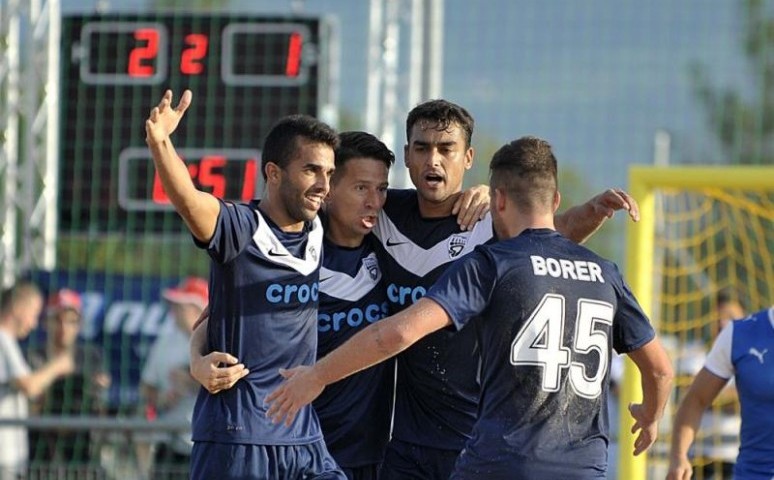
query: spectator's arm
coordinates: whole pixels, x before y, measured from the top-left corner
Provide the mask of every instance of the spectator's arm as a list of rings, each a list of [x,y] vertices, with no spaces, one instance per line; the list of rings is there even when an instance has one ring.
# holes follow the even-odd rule
[[[28,398],[33,399],[37,397],[41,394],[57,379],[74,371],[74,360],[70,354],[63,354],[54,358],[38,369],[26,375],[15,378],[13,381],[14,386]]]

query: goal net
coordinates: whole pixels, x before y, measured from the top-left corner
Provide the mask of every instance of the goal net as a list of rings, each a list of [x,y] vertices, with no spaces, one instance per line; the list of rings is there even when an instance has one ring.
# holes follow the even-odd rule
[[[673,361],[675,373],[674,389],[661,424],[657,443],[649,450],[647,458],[635,458],[631,454],[634,437],[629,431],[633,421],[624,405],[640,401],[640,379],[632,363],[627,361],[621,392],[619,432],[620,445],[618,462],[618,478],[636,479],[665,478],[668,467],[672,420],[677,407],[699,369],[718,331],[725,301],[737,302],[743,311],[750,313],[772,305],[774,298],[774,167],[633,167],[630,171],[630,190],[640,205],[642,221],[629,227],[627,259],[627,277],[635,294],[652,320]],[[727,388],[705,414],[691,453],[695,479],[724,478],[722,471],[733,463],[737,453],[739,424],[738,405],[731,388]]]

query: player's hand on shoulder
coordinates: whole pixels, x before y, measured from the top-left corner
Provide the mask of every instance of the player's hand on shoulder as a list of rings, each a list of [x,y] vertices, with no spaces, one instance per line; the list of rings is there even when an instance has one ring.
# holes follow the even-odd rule
[[[617,210],[624,210],[628,211],[630,218],[634,221],[639,221],[639,207],[636,200],[624,190],[617,188],[610,188],[592,198],[590,202],[596,216],[601,217],[611,218]]]
[[[325,386],[316,375],[313,367],[305,366],[301,366],[290,369],[280,369],[279,372],[286,380],[276,389],[267,396],[266,402],[269,407],[266,414],[274,424],[280,423],[284,420],[286,425],[290,426],[298,412],[302,407],[310,403],[321,394]]]
[[[484,218],[490,209],[490,190],[488,186],[484,185],[477,185],[461,192],[456,201],[452,210],[452,214],[457,215],[458,224],[462,230],[469,230],[473,228],[476,223]]]
[[[173,94],[171,90],[166,90],[161,100],[158,105],[152,108],[149,116],[145,123],[146,133],[146,142],[149,144],[160,143],[164,141],[174,132],[188,107],[190,106],[192,98],[192,93],[189,89],[184,91],[176,107],[172,107]]]
[[[197,358],[191,357],[190,370],[191,376],[212,394],[232,388],[238,381],[248,375],[249,371],[243,364],[239,363],[238,359],[229,354],[221,352],[212,352],[206,355]]]
[[[629,410],[635,422],[631,429],[632,434],[639,432],[635,440],[633,454],[636,456],[644,452],[656,441],[658,430],[658,419],[648,414],[646,410],[642,404],[630,404]]]

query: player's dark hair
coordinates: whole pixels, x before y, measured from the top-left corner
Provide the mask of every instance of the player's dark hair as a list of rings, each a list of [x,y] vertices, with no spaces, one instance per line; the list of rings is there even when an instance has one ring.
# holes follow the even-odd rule
[[[369,133],[361,131],[347,131],[339,134],[340,143],[335,152],[335,161],[336,171],[332,180],[335,181],[337,173],[343,172],[345,166],[348,161],[354,158],[368,158],[377,160],[383,162],[388,169],[395,163],[395,157],[392,151],[381,141],[375,136]]]
[[[509,143],[500,148],[494,155],[490,163],[490,185],[492,189],[498,188],[506,191],[510,199],[518,206],[526,211],[541,209],[553,204],[554,196],[557,190],[557,161],[553,153],[551,146],[547,141],[531,136],[525,136]]]
[[[9,288],[3,290],[0,296],[0,312],[5,313],[9,312],[13,306],[34,297],[42,297],[41,291],[37,285],[31,282],[26,281],[22,281]]]
[[[463,131],[465,135],[466,147],[470,147],[471,145],[474,128],[474,119],[466,109],[454,103],[441,99],[437,99],[424,102],[413,108],[409,113],[406,122],[406,137],[409,144],[411,140],[411,132],[415,124],[421,121],[425,123],[439,131],[444,131],[455,125],[459,126]]]
[[[294,158],[300,146],[297,139],[302,138],[310,142],[327,145],[334,149],[338,147],[339,141],[337,133],[332,127],[313,117],[306,115],[297,114],[287,116],[281,119],[274,125],[265,139],[262,154],[262,170],[264,181],[267,177],[266,168],[267,162],[272,162],[284,169]]]

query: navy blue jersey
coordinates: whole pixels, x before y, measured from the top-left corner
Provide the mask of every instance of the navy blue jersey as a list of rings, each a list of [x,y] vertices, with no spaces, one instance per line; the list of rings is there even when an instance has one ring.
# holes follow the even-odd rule
[[[381,462],[389,438],[394,377],[394,361],[386,361],[328,386],[313,404],[320,420],[326,444],[331,454],[341,466],[352,468]],[[318,331],[318,358],[325,356],[359,331],[388,315],[388,306],[380,268],[373,247],[373,237],[369,234],[360,247],[354,248],[341,247],[324,240],[324,260],[320,275],[320,302],[317,327]]]
[[[611,348],[622,354],[640,348],[654,338],[655,332],[614,264],[549,229],[525,230],[515,238],[481,247],[449,270],[428,293],[428,297],[439,303],[449,314],[457,329],[478,331],[482,355],[481,374],[482,390],[478,416],[472,436],[455,467],[455,478],[521,479],[546,478],[605,478],[609,427],[606,409]]]
[[[301,233],[285,233],[259,212],[255,201],[248,205],[222,203],[214,236],[206,247],[211,258],[210,297],[210,316],[207,333],[208,349],[231,353],[251,371],[232,388],[213,395],[201,388],[195,407],[193,418],[193,441],[272,445],[294,445],[314,442],[322,438],[318,420],[311,406],[303,408],[290,428],[282,424],[272,424],[266,413],[265,397],[283,381],[277,369],[314,364],[317,343],[318,284],[322,242],[322,229],[318,219],[307,223]]]
[[[429,335],[399,355],[393,437],[406,442],[440,449],[459,450],[463,448],[475,421],[480,386],[477,375],[479,361],[475,331],[464,331],[458,334],[449,328]],[[404,309],[420,299],[449,266],[492,238],[491,216],[477,223],[472,231],[461,231],[454,216],[426,220],[420,216],[416,190],[389,190],[386,204],[380,215],[374,232],[379,240],[377,247],[380,262],[386,278],[388,299],[393,313]]]

